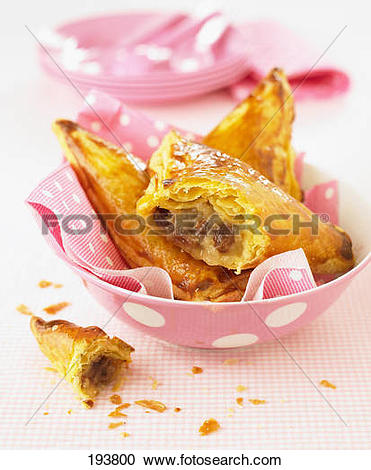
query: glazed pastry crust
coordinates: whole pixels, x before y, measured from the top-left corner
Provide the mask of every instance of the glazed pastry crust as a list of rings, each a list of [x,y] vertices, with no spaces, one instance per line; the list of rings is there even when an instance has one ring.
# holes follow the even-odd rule
[[[217,125],[203,140],[204,144],[238,158],[252,166],[271,181],[298,200],[302,200],[302,192],[294,174],[295,152],[291,145],[292,123],[294,119],[294,102],[291,89],[284,72],[280,69],[273,69],[264,80],[260,82],[252,94],[242,102]]]
[[[259,218],[260,224],[258,234],[252,234],[250,230],[241,231],[238,243],[244,248],[235,255],[235,244],[226,256],[204,245],[183,243],[182,247],[196,258],[201,258],[208,263],[222,265],[230,269],[242,269],[253,268],[266,259],[276,254],[300,248],[304,250],[314,274],[341,274],[353,267],[354,262],[350,238],[344,231],[330,224],[325,224],[318,220],[318,234],[312,234],[312,227],[300,227],[299,233],[293,233],[293,219],[294,215],[299,219],[301,224],[312,222],[312,212],[302,204],[272,183],[253,168],[237,159],[203,145],[189,142],[172,130],[164,139],[160,147],[151,157],[149,168],[153,176],[144,196],[138,201],[137,211],[145,215],[164,209],[173,214],[192,210],[196,212],[207,204],[225,223],[236,224],[236,218],[245,214]],[[282,214],[286,215],[270,224],[274,231],[264,231],[264,226],[269,217]],[[286,230],[287,235],[277,234],[277,230]],[[212,236],[205,238],[208,244],[212,244]]]
[[[102,388],[118,379],[122,369],[132,361],[130,356],[134,349],[128,344],[116,337],[111,338],[101,329],[95,326],[84,328],[63,320],[55,320],[47,322],[40,318],[33,316],[30,323],[31,330],[37,341],[41,350],[65,380],[69,382],[77,393],[83,399],[93,399]]]
[[[93,135],[71,121],[59,120],[52,125],[63,149],[92,205],[98,214],[136,214],[136,202],[143,194],[149,182],[149,177],[143,169],[143,163],[134,157],[127,155],[125,151]],[[238,275],[219,266],[209,266],[201,260],[196,260],[186,252],[176,246],[164,236],[148,235],[148,231],[135,235],[125,235],[116,231],[111,223],[106,224],[111,237],[128,265],[132,268],[146,266],[157,266],[168,272],[172,281],[175,298],[180,300],[197,301],[238,301],[242,298],[250,273],[246,271]],[[120,225],[125,228],[133,227],[131,222]]]

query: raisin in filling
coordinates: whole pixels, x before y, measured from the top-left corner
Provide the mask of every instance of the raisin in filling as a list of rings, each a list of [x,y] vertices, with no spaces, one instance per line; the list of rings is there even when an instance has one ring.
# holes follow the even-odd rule
[[[82,383],[84,387],[91,387],[89,386],[98,387],[103,386],[109,384],[115,376],[119,363],[118,365],[119,360],[106,356],[101,356],[94,360],[91,364],[87,369],[83,375],[82,379]]]
[[[171,237],[178,246],[186,248],[199,247],[207,234],[212,235],[213,246],[221,253],[227,253],[235,242],[235,238],[233,234],[232,227],[228,224],[221,224],[216,227],[209,222],[202,214],[196,212],[195,223],[192,232],[188,233],[179,232],[177,230],[170,234]],[[171,212],[168,210],[163,208],[157,207],[153,217],[153,219],[158,227],[165,227],[171,218]],[[190,213],[195,212],[194,210],[189,210]]]

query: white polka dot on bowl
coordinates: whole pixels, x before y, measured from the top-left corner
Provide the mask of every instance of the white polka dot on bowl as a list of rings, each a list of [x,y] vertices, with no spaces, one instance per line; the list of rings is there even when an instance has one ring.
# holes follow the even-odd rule
[[[229,348],[247,346],[252,344],[259,340],[256,335],[249,333],[237,333],[239,334],[234,334],[226,336],[221,337],[215,340],[212,344],[215,348]]]
[[[289,324],[296,320],[305,312],[307,308],[307,304],[304,302],[297,302],[280,307],[276,309],[267,316],[265,323],[270,327],[281,327]]]
[[[159,144],[159,138],[156,136],[152,135],[147,138],[147,142],[148,146],[153,148],[158,146]]]
[[[160,313],[155,310],[148,307],[130,302],[128,302],[123,305],[123,307],[126,312],[131,318],[144,325],[149,327],[153,327],[157,328],[165,325],[165,319]]]

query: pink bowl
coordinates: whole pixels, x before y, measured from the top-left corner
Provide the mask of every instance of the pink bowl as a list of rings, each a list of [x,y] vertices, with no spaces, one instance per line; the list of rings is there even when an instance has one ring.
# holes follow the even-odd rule
[[[371,230],[371,219],[367,216],[369,212],[369,194],[366,188],[364,195],[359,194],[362,188],[355,171],[350,172],[347,165],[332,164],[324,159],[315,166],[309,164],[304,173],[309,184],[313,184],[336,177],[339,184],[340,204],[340,225],[351,235],[358,264],[354,269],[335,280],[311,290],[283,297],[245,302],[223,303],[176,301],[133,292],[110,284],[81,268],[62,250],[62,240],[56,242],[52,245],[57,253],[72,267],[83,280],[89,291],[111,316],[115,315],[123,321],[140,330],[161,340],[180,345],[201,348],[233,348],[276,339],[293,332],[309,323],[326,310],[342,294],[352,281],[369,263],[371,259],[370,251],[371,245],[369,234]],[[147,136],[157,136],[159,141],[166,129],[158,130],[152,120],[105,95],[95,94],[94,106],[113,128],[115,132],[124,142],[129,137],[134,155],[141,155],[144,159],[149,158],[153,150],[152,145],[147,145]],[[84,127],[90,128],[95,118],[88,107],[78,115],[78,122]],[[50,197],[47,191],[42,190],[47,211],[50,200],[57,201],[58,197]],[[44,180],[46,189],[50,189],[54,179],[53,174]],[[121,115],[130,116],[129,124],[121,125]],[[30,196],[28,201],[44,204],[38,197]],[[324,203],[327,196],[327,189],[324,194],[320,193],[320,202]],[[61,208],[55,204],[55,213],[59,213]],[[325,162],[331,170],[331,176],[327,172]],[[39,185],[36,192],[44,187]],[[75,210],[70,203],[71,211]],[[66,191],[72,186],[68,185]],[[58,251],[54,245],[58,245]]]
[[[369,263],[371,259],[370,253],[358,266],[348,273],[331,282],[306,292],[273,299],[238,303],[232,302],[215,303],[209,302],[189,302],[165,299],[132,292],[109,284],[78,268],[74,268],[82,278],[85,285],[94,298],[112,315],[147,334],[168,342],[184,346],[209,349],[230,348],[245,346],[260,342],[265,342],[276,339],[293,332],[309,323],[328,309],[335,300],[341,295],[351,282]]]

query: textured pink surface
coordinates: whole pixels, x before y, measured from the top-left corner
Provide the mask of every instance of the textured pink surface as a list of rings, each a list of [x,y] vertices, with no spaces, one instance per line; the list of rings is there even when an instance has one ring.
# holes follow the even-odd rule
[[[73,396],[70,386],[64,382],[58,387],[27,426],[26,422],[57,384],[59,377],[43,368],[49,365],[28,329],[28,318],[11,310],[2,312],[7,326],[0,330],[0,359],[3,377],[0,387],[0,447],[110,449],[189,449],[191,454],[193,449],[250,449],[249,455],[254,455],[253,449],[370,449],[371,343],[371,311],[369,297],[371,270],[369,266],[337,300],[327,313],[295,334],[271,342],[237,350],[204,350],[178,347],[160,342],[114,317],[104,328],[110,335],[118,335],[136,348],[127,380],[120,391],[123,401],[132,403],[139,399],[157,399],[169,407],[165,413],[148,413],[134,404],[125,411],[127,424],[115,430],[106,429],[111,419],[106,415],[115,408],[109,401],[110,389],[102,395],[93,409],[85,410]],[[62,279],[65,285],[58,294],[60,299],[72,301],[61,317],[79,324],[104,326],[110,317],[83,289],[74,289],[77,279],[67,271]],[[222,427],[217,433],[203,437],[198,435],[199,424],[211,417],[217,419]],[[335,390],[320,387],[320,391],[344,421],[346,426],[319,394],[302,371],[318,386],[324,378],[337,386]],[[53,292],[45,289],[40,306],[51,300]],[[193,376],[189,375],[193,365],[203,367],[204,373]],[[248,402],[249,398],[266,400],[266,404],[255,406]],[[244,397],[244,407],[237,407],[235,397]],[[52,265],[45,274],[49,280],[54,273]],[[157,390],[153,390],[151,377],[159,382]],[[237,385],[248,387],[243,392],[237,392]],[[119,434],[126,431],[131,435],[124,439]],[[180,413],[173,413],[174,407],[181,407]],[[224,365],[226,359],[233,365]]]
[[[110,312],[119,318],[145,332],[166,341],[182,345],[204,348],[228,348],[250,345],[257,342],[265,342],[292,332],[310,322],[329,307],[366,263],[361,264],[351,272],[326,285],[316,288],[303,253],[299,250],[271,258],[256,269],[247,289],[246,299],[255,299],[251,302],[213,304],[206,302],[200,303],[172,301],[168,274],[157,268],[139,268],[130,272],[130,278],[122,271],[123,265],[113,244],[99,235],[98,225],[86,241],[75,242],[75,236],[67,236],[58,232],[51,245],[82,277],[92,295]],[[158,145],[163,135],[170,128],[167,124],[150,119],[109,97],[92,91],[87,98],[89,104],[79,116],[79,123],[117,144],[121,143],[135,154],[147,159]],[[30,195],[29,202],[37,209],[52,208],[58,213],[78,212],[84,210],[93,211],[66,164],[48,178]],[[313,198],[314,203],[320,204],[321,198]],[[328,205],[337,198],[330,197],[327,201]],[[163,298],[146,295],[146,293],[159,295]],[[63,249],[57,246],[60,239]],[[106,249],[110,250],[108,262]],[[288,295],[284,297],[271,298],[277,296]],[[64,186],[67,192],[64,198]]]

